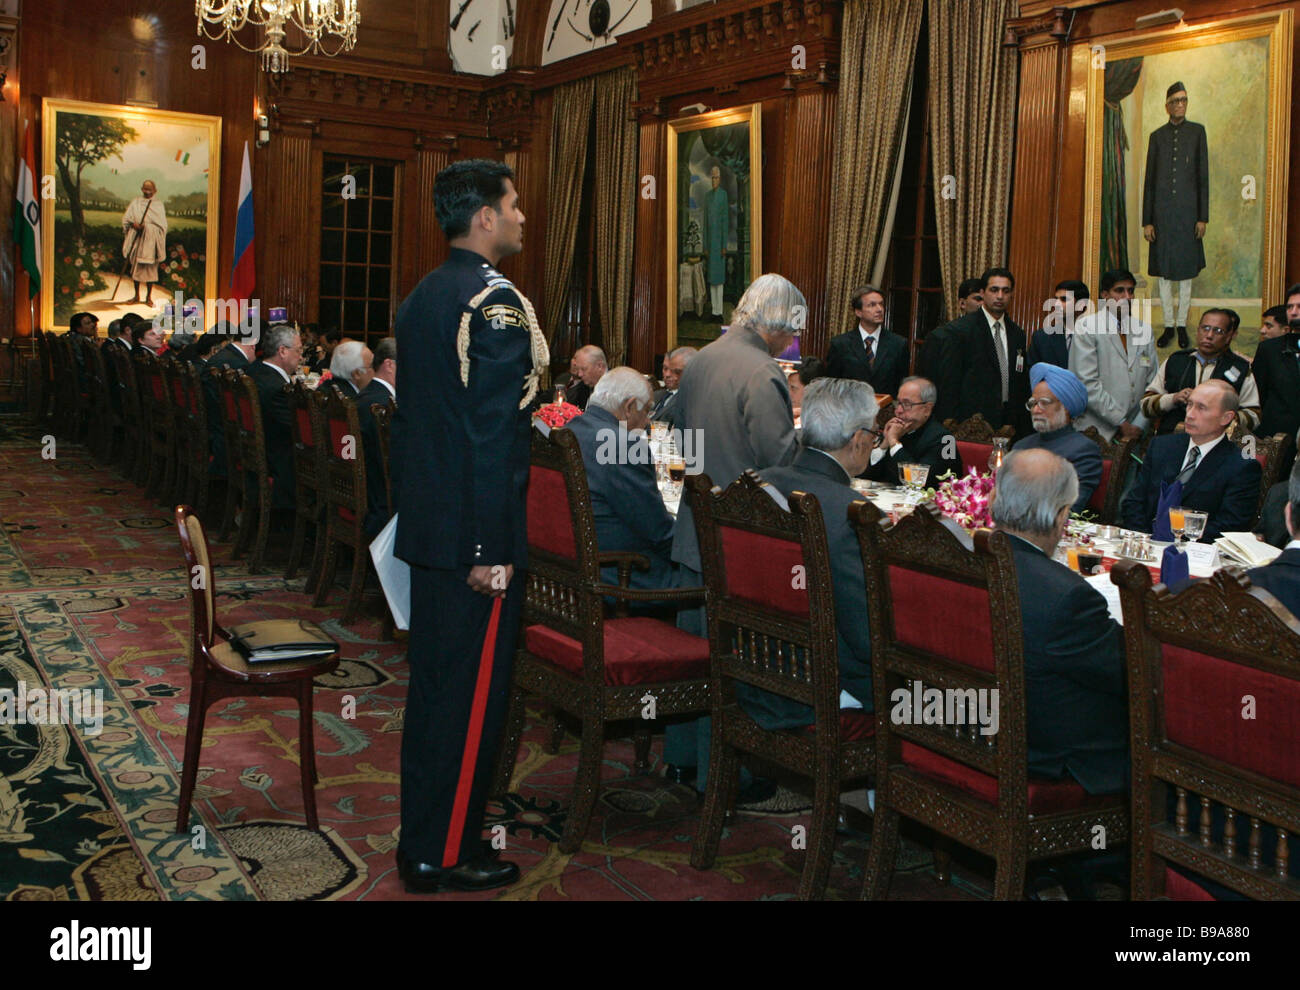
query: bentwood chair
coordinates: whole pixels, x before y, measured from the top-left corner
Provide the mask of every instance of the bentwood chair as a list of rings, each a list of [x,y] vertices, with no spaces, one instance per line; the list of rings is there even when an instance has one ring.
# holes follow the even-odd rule
[[[885,899],[892,878],[901,816],[995,859],[994,898],[1022,899],[1029,861],[1089,850],[1100,826],[1109,846],[1127,840],[1128,810],[1124,795],[1089,796],[1073,779],[1052,780],[1029,777],[1023,639],[1018,585],[1009,536],[980,529],[972,539],[931,505],[922,505],[893,526],[870,502],[852,505],[850,515],[858,535],[866,579],[876,712],[891,712],[876,725],[876,797],[873,836],[863,888],[864,899]],[[935,688],[963,704],[945,708],[943,724],[925,724],[914,700]],[[981,697],[996,701],[998,722],[995,733],[985,733],[969,703]]]
[[[1253,587],[1242,571],[1228,567],[1174,595],[1161,584],[1153,588],[1149,569],[1128,559],[1115,565],[1110,580],[1120,588],[1128,664],[1133,771],[1132,800],[1133,843],[1132,896],[1136,901],[1160,897],[1211,899],[1188,872],[1254,899],[1300,899],[1300,864],[1292,862],[1291,842],[1300,832],[1300,647],[1300,622],[1266,590]]]
[[[344,625],[353,621],[361,604],[369,559],[369,543],[363,530],[367,499],[364,444],[355,403],[336,389],[327,389],[323,398],[323,417],[324,471],[320,480],[324,509],[324,550],[314,604],[324,605],[331,591],[336,571],[339,545],[350,548],[352,555],[351,574],[342,619]]]
[[[288,389],[288,396],[295,483],[294,525],[285,579],[294,580],[301,561],[309,525],[313,531],[313,555],[304,591],[315,592],[325,548],[324,491],[326,473],[324,468],[325,434],[322,397],[301,382],[294,382]]]
[[[740,753],[753,754],[812,780],[813,809],[798,897],[803,901],[823,897],[832,859],[841,790],[846,781],[870,777],[874,768],[874,717],[857,709],[841,711],[835,605],[826,530],[816,496],[795,492],[784,510],[751,470],[723,491],[702,474],[688,479],[706,589],[710,655],[712,734],[710,767],[703,813],[692,850],[691,866],[708,870],[716,859],[726,812],[733,806],[739,782]],[[739,693],[760,689],[809,706],[813,722],[803,729],[765,730],[746,710]]]
[[[313,733],[313,678],[332,672],[338,665],[338,655],[277,662],[250,664],[229,642],[229,632],[218,623],[215,612],[215,578],[203,524],[192,508],[184,504],[176,508],[175,517],[187,568],[186,583],[189,589],[191,624],[189,653],[191,689],[177,822],[177,832],[186,832],[199,763],[206,710],[217,700],[238,696],[285,696],[299,700],[299,762],[306,817],[309,828],[318,828],[314,785],[317,779]],[[278,629],[283,624],[272,620],[239,627],[247,633],[255,628]],[[301,620],[291,625],[319,630],[314,624]]]
[[[564,428],[545,436],[533,431],[527,506],[528,567],[521,641],[515,664],[504,738],[493,793],[507,792],[513,776],[523,723],[525,694],[531,694],[581,721],[581,742],[573,796],[559,850],[566,854],[577,852],[586,836],[599,788],[606,727],[611,722],[631,720],[644,725],[645,694],[655,696],[656,717],[706,713],[709,703],[708,640],[677,629],[672,622],[645,616],[606,616],[605,601],[701,603],[704,589],[634,590],[627,586],[631,568],[649,569],[649,561],[639,553],[599,551],[585,468],[576,437]],[[619,586],[602,583],[601,566],[619,568]]]
[[[993,438],[1001,437],[1011,440],[1014,436],[1014,427],[1007,425],[995,430],[980,413],[975,413],[971,418],[959,422],[953,419],[945,420],[944,425],[956,442],[963,474],[968,474],[973,466],[981,474],[988,472],[988,460],[993,448]]]
[[[1116,439],[1112,442],[1106,441],[1094,425],[1080,432],[1098,446],[1102,457],[1102,476],[1086,507],[1087,511],[1092,512],[1099,524],[1112,525],[1118,522],[1119,504],[1132,460],[1131,455],[1138,441]]]

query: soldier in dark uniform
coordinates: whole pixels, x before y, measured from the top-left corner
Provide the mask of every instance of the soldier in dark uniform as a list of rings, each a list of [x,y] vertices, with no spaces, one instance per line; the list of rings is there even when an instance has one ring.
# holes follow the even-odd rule
[[[511,883],[519,876],[516,864],[497,860],[480,835],[495,753],[501,738],[524,588],[522,569],[526,562],[525,493],[529,471],[530,408],[549,355],[531,304],[494,266],[522,249],[522,215],[509,166],[485,159],[456,162],[436,176],[434,194],[437,219],[451,246],[449,259],[420,282],[398,311],[395,324],[399,352],[398,392],[403,396],[393,422],[392,459],[398,525],[395,554],[411,566],[410,684],[402,738],[401,835],[396,859],[408,892],[485,889]]]
[[[1169,122],[1153,131],[1149,139],[1142,210],[1144,238],[1149,242],[1148,274],[1159,278],[1159,288],[1165,329],[1156,345],[1164,348],[1177,330],[1180,349],[1189,347],[1186,325],[1193,280],[1207,264],[1202,240],[1208,223],[1209,169],[1205,127],[1186,119],[1188,100],[1184,85],[1177,81],[1166,90]],[[1175,281],[1179,288],[1176,312],[1172,292]]]

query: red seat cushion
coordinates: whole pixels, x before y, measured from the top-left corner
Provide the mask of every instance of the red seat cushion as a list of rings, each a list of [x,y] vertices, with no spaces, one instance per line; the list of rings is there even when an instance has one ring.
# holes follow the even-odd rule
[[[859,709],[840,709],[840,739],[847,742],[862,741],[875,737],[875,726],[874,713],[867,713]],[[816,725],[810,725],[798,730],[809,735],[815,735]]]
[[[991,805],[997,805],[998,787],[996,778],[904,739],[901,743],[901,756],[904,764],[917,771],[956,788]],[[1092,806],[1114,803],[1114,796],[1088,794],[1079,784],[1069,777],[1062,780],[1050,780],[1031,777],[1028,782],[1028,811],[1032,814],[1045,814],[1070,811]]]
[[[1103,457],[1101,478],[1085,509],[1099,513],[1103,510],[1113,466],[1113,459]]]
[[[1216,901],[1214,897],[1192,880],[1167,865],[1165,871],[1165,894],[1171,901]]]
[[[647,617],[629,617],[606,620],[604,624],[605,683],[611,687],[704,677],[708,674],[709,640],[682,631],[667,622]],[[530,653],[576,675],[581,675],[583,668],[582,645],[577,641],[541,624],[529,626],[525,631],[524,646]]]

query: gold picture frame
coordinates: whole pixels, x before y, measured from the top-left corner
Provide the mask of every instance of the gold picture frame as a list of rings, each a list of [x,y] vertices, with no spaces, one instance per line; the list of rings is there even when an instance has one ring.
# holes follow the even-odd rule
[[[671,182],[668,206],[667,258],[668,319],[667,350],[686,342],[699,347],[716,338],[743,290],[762,273],[761,104],[756,103],[669,121],[667,133],[667,162]],[[721,313],[715,312],[714,278],[721,278]],[[719,256],[718,220],[725,211],[726,223]],[[690,293],[688,309],[681,310],[683,285]],[[714,167],[718,169],[717,186],[712,185]]]
[[[1142,219],[1148,134],[1169,121],[1164,106],[1167,86],[1182,81],[1190,96],[1186,120],[1204,122],[1209,165],[1209,219],[1203,240],[1207,265],[1194,280],[1189,321],[1201,307],[1230,306],[1240,311],[1243,329],[1259,326],[1260,310],[1283,301],[1291,94],[1293,13],[1287,9],[1188,26],[1181,25],[1109,43],[1089,43],[1086,112],[1085,222],[1083,280],[1095,290],[1105,260],[1124,258],[1138,279],[1138,297],[1149,301],[1154,325],[1164,322],[1154,276],[1149,275]],[[1138,80],[1123,98],[1106,102],[1106,66],[1127,62],[1128,78]],[[1256,336],[1239,335],[1237,348],[1252,353]],[[1233,167],[1252,158],[1263,163],[1262,179],[1254,167]],[[1240,111],[1246,106],[1263,108],[1263,118]],[[1121,165],[1102,168],[1106,151]],[[1235,46],[1217,54],[1207,49],[1222,45]],[[1114,75],[1113,96],[1124,87]],[[1253,243],[1258,232],[1258,258]]]
[[[101,335],[110,320],[133,311],[145,316],[160,316],[178,292],[205,305],[217,292],[221,134],[221,117],[135,107],[46,98],[42,102],[42,174],[53,178],[54,197],[42,197],[43,283],[41,295],[41,325],[48,330],[67,327],[71,312],[86,311],[98,316]],[[122,289],[135,289],[122,251],[128,242],[122,229],[123,214],[146,178],[155,183],[155,199],[166,208],[165,257],[158,263],[158,281],[150,291],[152,306],[121,300]]]

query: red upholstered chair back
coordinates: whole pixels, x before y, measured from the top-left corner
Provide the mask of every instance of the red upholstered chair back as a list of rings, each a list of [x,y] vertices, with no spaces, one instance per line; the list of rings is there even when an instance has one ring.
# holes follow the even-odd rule
[[[345,396],[337,389],[326,389],[323,394],[314,394],[313,399],[319,406],[323,422],[326,477],[324,481],[326,501],[345,521],[356,526],[359,534],[367,507],[367,497],[364,447],[357,410],[353,400]]]
[[[1248,445],[1253,445],[1255,458],[1261,467],[1261,479],[1256,511],[1256,522],[1268,492],[1278,479],[1279,468],[1283,460],[1283,456],[1289,449],[1293,439],[1286,433],[1278,433],[1269,438],[1250,436],[1246,436],[1237,441],[1239,447],[1245,450]]]
[[[1102,476],[1085,509],[1092,512],[1098,522],[1109,525],[1117,522],[1119,502],[1128,470],[1132,463],[1131,453],[1138,441],[1116,439],[1112,441],[1106,441],[1095,427],[1091,426],[1082,432],[1084,436],[1093,441],[1098,447],[1102,457]]]
[[[999,812],[1012,816],[1026,812],[1027,790],[1023,645],[1018,589],[1008,536],[980,529],[973,538],[931,505],[922,505],[893,526],[871,503],[862,503],[851,510],[863,560],[870,614],[873,681],[877,719],[877,779],[901,761],[903,744],[931,751],[926,758],[965,765],[959,770],[972,776],[997,797]],[[978,702],[982,693],[987,715],[997,705],[996,733],[980,731]],[[942,722],[934,723],[925,706],[938,696],[944,705]]]
[[[721,681],[725,699],[731,697],[731,682],[744,682],[813,706],[818,726],[838,726],[839,685],[834,600],[825,527],[819,503],[814,495],[794,492],[785,510],[772,495],[774,491],[750,470],[724,490],[714,487],[706,474],[688,478],[688,490],[698,538],[705,585],[713,676]]]
[[[973,467],[980,474],[989,473],[988,461],[993,448],[991,444],[958,440],[957,445],[959,457],[961,461],[961,471],[963,475],[969,474]]]
[[[525,604],[525,625],[542,624],[574,639],[585,640],[603,618],[602,596],[595,590],[600,581],[599,553],[585,467],[577,438],[567,429],[553,429],[547,437],[534,428],[531,435],[530,472],[526,500],[527,535],[529,559],[528,582]]]
[[[290,407],[290,427],[293,451],[296,484],[315,489],[318,484],[318,474],[323,475],[324,442],[324,415],[321,403],[316,400],[316,393],[301,382],[295,382],[287,388]]]
[[[1260,899],[1300,899],[1300,865],[1291,866],[1288,838],[1300,833],[1300,621],[1264,589],[1253,587],[1242,571],[1229,567],[1175,595],[1162,585],[1152,588],[1150,571],[1132,561],[1121,561],[1112,571],[1112,580],[1121,590],[1128,665],[1133,754],[1134,898],[1145,899],[1165,893],[1165,861],[1202,874],[1245,895]],[[1175,819],[1167,821],[1167,792],[1174,789]],[[1276,830],[1288,839],[1259,841]]]
[[[1100,516],[1104,509],[1111,475],[1113,470],[1113,461],[1108,458],[1103,458],[1101,479],[1092,494],[1086,507],[1090,511]]]

